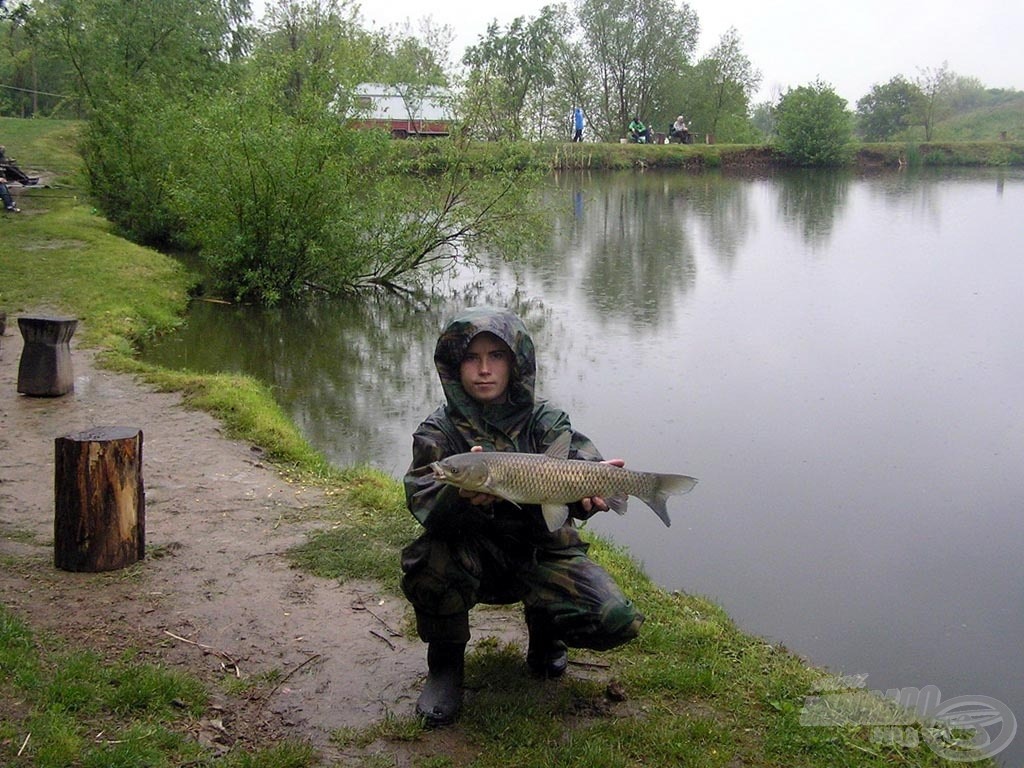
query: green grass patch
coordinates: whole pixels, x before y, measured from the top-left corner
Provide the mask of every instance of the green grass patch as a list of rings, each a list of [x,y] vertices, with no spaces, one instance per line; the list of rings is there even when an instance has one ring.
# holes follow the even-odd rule
[[[395,480],[380,471],[367,467],[357,467],[338,474],[331,492],[333,500],[325,514],[327,526],[311,534],[305,543],[291,550],[288,555],[293,564],[321,577],[335,579],[369,579],[378,581],[394,592],[398,590],[398,562],[400,549],[419,535],[420,529],[406,508],[403,489]]]
[[[8,154],[35,172],[45,168],[58,173],[50,187],[14,188],[23,214],[0,216],[0,235],[5,246],[0,251],[0,311],[6,311],[12,324],[16,314],[26,311],[59,313],[78,317],[81,326],[75,333],[84,344],[131,356],[135,345],[148,336],[176,328],[182,321],[189,289],[196,280],[178,263],[155,251],[132,244],[116,235],[111,225],[94,213],[81,184],[81,163],[74,151],[79,122],[0,118],[0,135],[5,136]]]
[[[204,713],[209,696],[202,682],[179,671],[140,661],[131,650],[117,659],[105,659],[90,649],[67,650],[69,645],[63,638],[37,635],[5,606],[0,606],[0,676],[6,683],[0,691],[0,764],[10,768],[174,768],[178,766],[241,768],[310,768],[318,762],[312,747],[292,741],[252,753],[239,750],[219,758],[189,736],[188,729]]]
[[[208,697],[201,683],[179,672],[129,659],[107,662],[90,650],[66,651],[67,645],[58,638],[36,637],[25,623],[0,605],[0,671],[8,682],[0,693],[0,709],[17,714],[8,718],[0,745],[0,756],[4,765],[42,768],[72,766],[173,766],[201,757],[202,749],[183,734],[184,726],[203,711]]]
[[[0,131],[8,158],[13,158],[21,169],[31,176],[43,171],[57,174],[61,177],[72,177],[82,170],[82,161],[77,150],[78,140],[83,123],[75,120],[35,119],[24,119],[0,117]]]

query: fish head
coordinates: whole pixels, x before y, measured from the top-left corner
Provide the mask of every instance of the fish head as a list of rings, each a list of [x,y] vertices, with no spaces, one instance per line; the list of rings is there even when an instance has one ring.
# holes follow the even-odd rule
[[[489,492],[490,471],[481,452],[457,454],[431,464],[435,480],[449,484],[468,491],[479,492]]]

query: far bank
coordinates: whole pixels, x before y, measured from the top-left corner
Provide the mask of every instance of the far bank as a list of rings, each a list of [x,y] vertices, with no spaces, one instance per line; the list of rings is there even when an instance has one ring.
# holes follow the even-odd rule
[[[651,145],[592,143],[563,144],[538,145],[535,155],[557,170],[604,170],[674,168],[696,172],[713,169],[729,170],[791,168],[795,165],[777,149],[770,145],[681,144]],[[854,146],[851,162],[846,166],[863,170],[898,169],[924,166],[979,167],[1024,166],[1024,141],[987,141],[983,142],[913,142],[859,143]]]

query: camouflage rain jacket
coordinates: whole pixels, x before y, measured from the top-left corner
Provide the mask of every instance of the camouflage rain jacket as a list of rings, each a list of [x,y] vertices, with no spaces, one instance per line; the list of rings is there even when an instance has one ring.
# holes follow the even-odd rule
[[[546,548],[579,547],[581,541],[572,523],[572,517],[583,519],[589,516],[578,503],[570,505],[570,521],[558,531],[548,532],[538,505],[517,506],[504,500],[489,507],[472,506],[458,494],[458,489],[435,480],[429,464],[479,445],[486,451],[545,452],[561,433],[572,430],[567,413],[535,399],[536,360],[533,342],[521,320],[509,310],[481,307],[466,310],[450,322],[437,342],[434,359],[447,402],[428,417],[413,434],[413,460],[404,480],[407,503],[414,516],[429,531],[443,534],[445,530],[501,535]],[[473,338],[481,332],[490,332],[508,344],[513,353],[507,402],[481,405],[466,393],[460,382],[460,364]],[[583,434],[573,431],[570,458],[601,461],[599,452]]]

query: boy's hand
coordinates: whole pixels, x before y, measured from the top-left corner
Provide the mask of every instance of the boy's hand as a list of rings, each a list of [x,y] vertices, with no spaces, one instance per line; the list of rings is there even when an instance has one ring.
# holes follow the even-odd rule
[[[463,489],[459,489],[459,496],[467,499],[470,504],[476,506],[484,506],[491,505],[500,500],[498,497],[485,493],[470,491]],[[470,452],[483,452],[483,446],[473,446]]]
[[[584,511],[588,513],[595,511],[606,511],[610,508],[602,497],[595,496],[582,499],[581,505]],[[600,462],[619,467],[623,467],[625,463],[623,459],[613,459]]]

